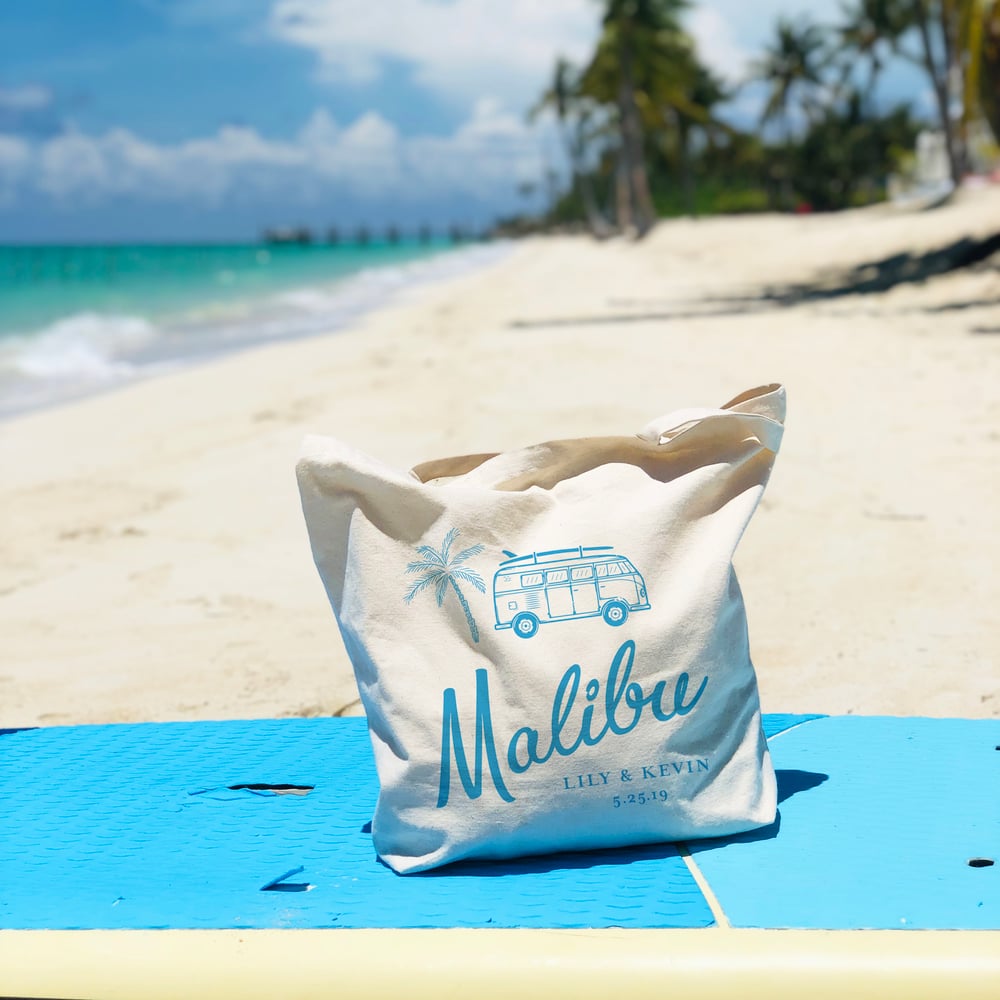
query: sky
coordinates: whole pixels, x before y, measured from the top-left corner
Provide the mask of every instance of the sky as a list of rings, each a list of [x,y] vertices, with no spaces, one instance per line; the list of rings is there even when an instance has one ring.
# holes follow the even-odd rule
[[[233,0],[5,0],[0,7],[0,242],[254,240],[266,226],[305,224],[321,233],[332,224],[349,233],[355,226],[484,226],[499,216],[538,206],[547,172],[565,169],[558,136],[546,120],[529,124],[526,113],[543,91],[557,55],[582,64],[599,32],[599,0]],[[833,0],[701,0],[685,17],[705,61],[732,83],[743,81],[780,16],[836,19]],[[917,73],[896,67],[885,75],[881,99],[927,98]],[[735,122],[750,126],[760,112],[760,89],[744,88],[728,113]]]

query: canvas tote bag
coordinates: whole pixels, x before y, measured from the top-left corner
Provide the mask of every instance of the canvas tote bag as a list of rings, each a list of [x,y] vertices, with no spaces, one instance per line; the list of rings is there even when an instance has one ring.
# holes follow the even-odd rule
[[[771,385],[747,391],[718,409],[681,410],[652,422],[636,436],[553,441],[502,454],[466,456],[430,462],[404,474],[329,437],[306,437],[296,472],[312,551],[353,665],[368,723],[381,786],[371,830],[376,851],[398,873],[416,872],[465,858],[494,858],[731,834],[772,823],[776,812],[776,784],[762,729],[742,596],[731,564],[733,552],[764,490],[783,433],[784,388]]]

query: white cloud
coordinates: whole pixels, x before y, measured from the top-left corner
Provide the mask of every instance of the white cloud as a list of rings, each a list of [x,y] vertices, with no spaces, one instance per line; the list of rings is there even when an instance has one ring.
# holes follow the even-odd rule
[[[529,131],[518,117],[511,114],[491,99],[481,99],[476,105],[472,115],[453,135],[446,138],[432,137],[417,137],[407,142],[408,160],[413,171],[434,178],[448,190],[470,190],[487,197],[493,191],[515,188],[522,181],[540,181],[546,167],[540,149],[538,132]]]
[[[581,66],[587,60],[599,35],[601,5],[595,0],[470,0],[273,0],[266,28],[271,37],[314,53],[321,78],[332,84],[346,86],[371,83],[382,75],[385,60],[401,60],[411,65],[416,83],[469,110],[483,98],[498,98],[519,113],[531,106],[545,87],[557,56],[562,55]],[[684,18],[705,62],[732,86],[747,80],[752,60],[758,57],[774,31],[777,18],[835,20],[838,15],[834,5],[817,5],[814,0],[701,0]],[[759,113],[759,100],[752,100],[753,118]]]
[[[48,88],[35,84],[29,84],[18,87],[8,88],[0,88],[0,110],[19,112],[39,111],[47,107],[52,103],[53,97],[51,92]]]
[[[263,191],[297,191],[314,196],[335,190],[369,198],[374,196],[414,201],[457,194],[471,194],[494,200],[515,189],[519,179],[538,179],[544,171],[536,133],[496,101],[481,99],[467,120],[448,136],[402,136],[393,123],[370,111],[342,128],[324,108],[317,109],[292,140],[270,140],[252,128],[228,126],[211,135],[173,144],[157,144],[123,128],[94,136],[74,129],[52,139],[33,142],[0,134],[0,195],[31,187],[55,199],[99,203],[122,195],[149,201],[183,201],[215,205],[230,197],[242,198]]]
[[[382,0],[275,0],[267,26],[273,38],[310,50],[318,57],[322,77],[332,82],[366,83],[380,76],[383,59],[403,60],[413,66],[417,83],[458,104],[468,106],[483,97],[501,95],[508,106],[526,107],[542,89],[558,54],[580,62],[588,55],[599,32],[599,7],[591,0],[509,0],[501,4],[493,0]]]
[[[0,205],[9,203],[13,198],[15,191],[31,160],[31,151],[27,142],[17,137],[0,134]]]
[[[273,0],[266,28],[272,37],[315,53],[322,77],[330,82],[351,84],[368,83],[380,77],[384,59],[399,59],[413,65],[417,82],[454,101],[469,104],[484,96],[501,96],[510,107],[526,107],[543,88],[558,54],[582,64],[591,53],[600,30],[600,4],[593,0],[513,0],[409,0]],[[693,7],[685,19],[705,60],[714,70],[732,83],[745,78],[750,60],[759,54],[779,17],[836,20],[837,8],[810,0],[704,0]]]
[[[779,17],[799,23],[806,19],[822,24],[834,23],[840,19],[839,9],[831,4],[817,5],[814,0],[754,0],[753,4],[742,0],[706,0],[693,8],[687,16],[686,25],[697,41],[699,52],[709,67],[733,85],[746,80],[754,60],[759,58],[775,34]]]
[[[841,17],[840,8],[832,4],[818,4],[813,0],[754,0],[753,4],[745,0],[702,0],[687,15],[686,25],[696,40],[699,52],[706,64],[733,87],[747,84],[751,75],[753,62],[760,58],[776,33],[776,25],[781,17],[800,24],[806,20],[825,25],[836,23]],[[733,100],[727,104],[725,118],[739,127],[757,127],[766,99],[766,88],[756,84],[739,88]]]
[[[105,188],[109,179],[108,162],[100,144],[84,134],[72,131],[40,144],[36,159],[38,171],[37,184],[42,191],[57,197],[65,197],[78,193],[97,193]]]
[[[702,5],[695,8],[687,19],[687,28],[695,38],[700,56],[707,65],[730,84],[741,82],[746,78],[754,53],[738,42],[735,36],[733,23],[715,6]]]
[[[705,0],[692,10],[688,22],[700,43],[704,45],[706,58],[711,58],[709,51],[714,44],[713,33],[719,33],[730,52],[723,50],[721,58],[725,60],[740,52],[745,56],[756,57],[775,33],[775,27],[780,17],[799,23],[807,18],[818,23],[831,23],[840,20],[841,16],[838,5],[830,3],[817,3],[813,0],[755,0],[751,4],[744,0]],[[700,18],[703,24],[695,26]],[[721,61],[718,70],[722,71]]]
[[[600,4],[595,0],[338,0],[269,0],[268,35],[314,53],[322,77],[342,87],[379,78],[388,59],[408,62],[417,84],[463,109],[465,120],[447,136],[419,134],[405,116],[392,123],[373,109],[349,123],[339,123],[323,108],[316,109],[292,138],[272,139],[249,127],[225,127],[211,134],[171,144],[153,142],[126,128],[93,135],[74,129],[49,139],[0,135],[0,199],[30,188],[57,200],[102,201],[123,195],[144,200],[216,204],[228,199],[253,198],[259,191],[288,192],[290,197],[315,198],[338,192],[415,201],[465,194],[498,203],[522,181],[540,181],[549,165],[543,151],[549,144],[551,165],[560,165],[550,118],[541,128],[528,128],[522,115],[544,88],[558,54],[582,64],[592,50],[600,29]],[[770,39],[778,16],[835,18],[836,8],[806,0],[702,0],[685,16],[704,59],[731,84],[745,79],[749,63]],[[53,99],[50,90],[34,84],[0,90],[0,110],[24,115],[49,108]],[[760,86],[743,88],[729,110],[742,124],[755,124],[763,95]],[[237,10],[240,0],[183,0],[184,10],[200,17]],[[167,8],[168,0],[148,0]]]
[[[27,142],[19,137],[0,134],[0,171],[7,171],[12,174],[21,170],[28,162],[30,158],[30,148]]]

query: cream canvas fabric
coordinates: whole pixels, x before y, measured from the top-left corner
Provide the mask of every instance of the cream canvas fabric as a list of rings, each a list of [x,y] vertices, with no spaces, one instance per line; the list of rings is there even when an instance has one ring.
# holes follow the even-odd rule
[[[774,384],[747,392],[718,409],[682,410],[652,422],[637,435],[549,442],[509,453],[469,456],[428,463],[404,474],[333,439],[309,436],[303,444],[298,479],[312,550],[353,664],[370,731],[381,786],[371,831],[377,853],[399,873],[415,872],[469,857],[490,858],[725,835],[769,824],[776,818],[775,779],[762,730],[742,597],[732,566],[733,552],[763,492],[781,440],[785,405],[784,389]]]

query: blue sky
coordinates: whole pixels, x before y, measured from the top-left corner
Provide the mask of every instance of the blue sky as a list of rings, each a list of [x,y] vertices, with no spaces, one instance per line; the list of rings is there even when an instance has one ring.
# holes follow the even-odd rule
[[[0,241],[248,239],[267,224],[306,223],[315,226],[480,224],[526,205],[518,187],[561,165],[558,140],[546,125],[528,126],[524,114],[541,90],[557,54],[582,62],[597,36],[599,3],[592,0],[308,0],[6,0],[0,10]],[[802,0],[703,0],[687,16],[705,60],[735,83],[765,42],[779,13],[836,18],[836,5]],[[886,76],[882,99],[927,98],[918,73],[898,67]],[[757,115],[759,93],[745,91],[731,113],[748,124]]]

